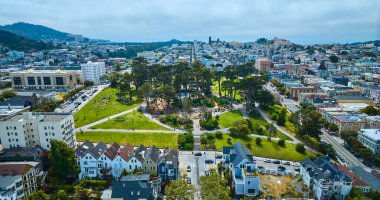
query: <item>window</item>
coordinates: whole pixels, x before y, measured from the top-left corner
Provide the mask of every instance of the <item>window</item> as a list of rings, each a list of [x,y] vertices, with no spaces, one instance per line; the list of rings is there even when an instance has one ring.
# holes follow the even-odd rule
[[[64,85],[63,77],[56,77],[56,85]]]
[[[22,85],[22,82],[21,77],[14,77],[13,79],[14,85]]]
[[[51,85],[51,78],[49,77],[43,77],[44,86],[45,85]]]
[[[35,78],[33,77],[27,77],[28,86],[29,85],[36,85]]]
[[[37,83],[38,85],[42,85],[41,77],[37,77]]]
[[[250,181],[248,181],[248,185],[250,185]]]

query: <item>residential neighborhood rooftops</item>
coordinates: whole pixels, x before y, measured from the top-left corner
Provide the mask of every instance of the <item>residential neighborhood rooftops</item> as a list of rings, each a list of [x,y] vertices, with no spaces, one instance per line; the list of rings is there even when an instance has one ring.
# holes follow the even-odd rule
[[[139,181],[115,181],[112,188],[112,193],[111,198],[121,198],[127,200],[136,200],[141,199],[152,200],[154,199],[153,188],[151,187],[151,183],[147,183]]]
[[[376,141],[380,141],[380,129],[361,129],[359,132],[360,135],[363,135]]]
[[[380,191],[380,180],[378,179],[370,173],[369,173],[361,167],[359,166],[354,166],[349,168],[352,172],[358,176],[364,181],[369,184],[372,188],[378,191]]]

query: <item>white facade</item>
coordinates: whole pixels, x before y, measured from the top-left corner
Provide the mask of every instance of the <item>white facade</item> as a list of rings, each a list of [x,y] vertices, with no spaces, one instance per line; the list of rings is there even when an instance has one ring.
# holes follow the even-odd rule
[[[358,139],[361,143],[372,151],[375,155],[380,155],[380,129],[361,129],[358,134]]]
[[[0,137],[2,144],[3,148],[24,147],[38,145],[45,149],[50,149],[50,141],[53,139],[65,142],[68,145],[73,148],[76,140],[74,129],[75,129],[73,116],[71,114],[61,113],[37,113],[25,112],[25,113],[16,115],[8,118],[2,119],[0,122]]]
[[[94,82],[95,85],[100,84],[100,78],[106,74],[105,62],[94,62],[88,61],[87,63],[79,65],[81,66],[81,72],[84,80],[88,80]]]

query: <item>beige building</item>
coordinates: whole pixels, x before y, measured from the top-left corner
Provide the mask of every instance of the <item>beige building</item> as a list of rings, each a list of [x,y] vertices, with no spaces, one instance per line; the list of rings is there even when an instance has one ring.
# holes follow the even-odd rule
[[[62,70],[23,70],[25,71],[12,72],[10,74],[12,82],[12,89],[16,91],[29,90],[69,90],[75,88],[77,84],[77,79],[80,78],[80,73],[76,71]]]
[[[267,71],[272,68],[274,67],[274,66],[273,62],[265,58],[259,58],[261,59],[257,59],[255,62],[255,68],[259,70]]]
[[[294,100],[298,100],[299,94],[304,93],[315,93],[316,91],[317,90],[313,87],[291,87],[289,88],[290,94],[290,98],[292,98]]]
[[[157,168],[158,160],[160,155],[160,151],[157,147],[153,146],[152,147],[148,149],[143,162],[142,164],[142,168],[143,172],[149,174],[153,174],[157,175]]]

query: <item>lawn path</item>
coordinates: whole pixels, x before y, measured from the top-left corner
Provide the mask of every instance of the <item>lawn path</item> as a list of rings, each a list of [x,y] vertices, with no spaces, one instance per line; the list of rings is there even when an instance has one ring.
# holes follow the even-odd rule
[[[266,114],[260,107],[255,105],[255,106],[263,118],[269,123],[273,123],[273,124],[276,128],[276,129],[289,137],[293,139],[293,143],[295,144],[300,143],[304,143],[298,139],[291,134],[289,133],[281,127],[279,126],[269,118]],[[305,148],[310,151],[316,153],[317,151],[311,147],[306,144],[305,143]]]
[[[153,133],[161,133],[178,134],[179,132],[180,131],[166,130],[145,130],[127,129],[88,129],[83,132],[125,132],[140,133],[144,133],[148,132]]]

